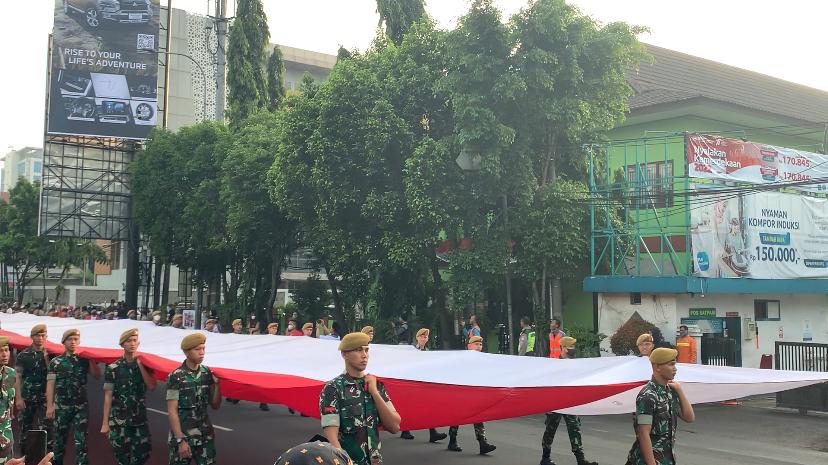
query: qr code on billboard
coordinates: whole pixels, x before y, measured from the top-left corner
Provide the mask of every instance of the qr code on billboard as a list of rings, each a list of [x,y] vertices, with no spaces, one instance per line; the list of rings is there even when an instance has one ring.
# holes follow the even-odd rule
[[[137,50],[155,50],[155,35],[149,34],[137,34]]]

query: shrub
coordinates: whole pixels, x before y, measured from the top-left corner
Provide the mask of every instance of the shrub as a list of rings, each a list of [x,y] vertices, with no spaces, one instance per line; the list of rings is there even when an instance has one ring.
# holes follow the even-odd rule
[[[575,326],[567,329],[567,335],[577,339],[575,350],[576,357],[580,358],[599,357],[601,354],[600,344],[607,336],[602,333],[595,333],[591,330],[583,327]]]
[[[613,353],[617,355],[622,356],[633,354],[637,354],[636,340],[641,334],[648,333],[655,325],[643,319],[636,313],[613,334],[610,339],[610,347]]]

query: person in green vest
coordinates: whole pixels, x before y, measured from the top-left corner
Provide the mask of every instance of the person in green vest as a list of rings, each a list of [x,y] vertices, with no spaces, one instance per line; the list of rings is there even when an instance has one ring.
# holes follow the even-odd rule
[[[519,356],[534,356],[535,338],[535,331],[531,324],[531,321],[528,316],[523,316],[520,321],[521,330],[519,338]]]

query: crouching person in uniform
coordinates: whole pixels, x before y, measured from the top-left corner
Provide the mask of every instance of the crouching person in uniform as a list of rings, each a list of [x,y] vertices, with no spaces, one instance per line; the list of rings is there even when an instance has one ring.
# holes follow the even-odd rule
[[[321,423],[324,435],[333,446],[344,450],[356,465],[382,465],[381,445],[379,438],[379,425],[392,434],[398,433],[401,420],[385,390],[384,385],[372,375],[366,373],[369,355],[369,335],[360,332],[346,335],[338,346],[345,363],[345,373],[326,383],[320,396]]]
[[[202,365],[205,353],[206,336],[201,333],[194,333],[182,338],[181,348],[186,357],[185,362],[168,375],[166,397],[171,431],[169,437],[169,465],[187,465],[193,462],[199,465],[212,465],[216,463],[216,455],[214,430],[207,413],[208,405],[216,410],[220,407],[221,401],[219,382],[208,367]]]

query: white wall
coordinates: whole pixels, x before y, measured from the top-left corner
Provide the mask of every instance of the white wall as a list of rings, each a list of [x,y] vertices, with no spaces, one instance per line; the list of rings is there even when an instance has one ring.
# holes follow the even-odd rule
[[[684,294],[642,294],[641,305],[631,305],[629,293],[619,294],[600,294],[598,299],[599,331],[610,336],[637,311],[642,318],[655,324],[661,329],[668,341],[673,342],[675,331],[682,318],[689,317],[689,308],[715,308],[718,317],[726,317],[728,312],[736,312],[742,320],[742,366],[758,368],[763,354],[775,354],[775,341],[803,342],[805,321],[810,321],[813,343],[828,343],[828,295],[760,294],[714,294],[705,296]],[[780,300],[780,321],[757,321],[758,338],[745,341],[744,322],[746,318],[754,318],[754,300]],[[604,346],[608,351],[609,343],[605,339]],[[783,331],[780,339],[780,327]]]

